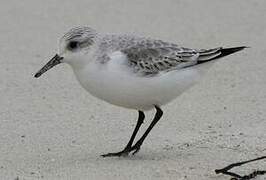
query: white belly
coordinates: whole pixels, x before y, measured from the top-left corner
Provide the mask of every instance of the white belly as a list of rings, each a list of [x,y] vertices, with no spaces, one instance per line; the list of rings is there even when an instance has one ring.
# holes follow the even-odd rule
[[[115,105],[138,110],[148,110],[152,108],[156,105],[160,106],[169,102],[196,83],[202,72],[195,68],[185,68],[180,70],[176,70],[150,77],[139,76],[130,71],[124,63],[126,61],[122,60],[120,61],[110,61],[105,64],[97,64],[92,62],[84,68],[77,70],[74,69],[76,76],[81,85],[94,96]]]

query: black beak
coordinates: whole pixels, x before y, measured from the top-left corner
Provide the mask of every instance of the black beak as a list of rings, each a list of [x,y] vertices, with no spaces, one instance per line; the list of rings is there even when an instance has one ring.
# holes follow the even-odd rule
[[[41,75],[53,67],[61,63],[63,58],[64,57],[60,57],[57,53],[46,65],[37,72],[34,76],[36,78],[40,77]]]

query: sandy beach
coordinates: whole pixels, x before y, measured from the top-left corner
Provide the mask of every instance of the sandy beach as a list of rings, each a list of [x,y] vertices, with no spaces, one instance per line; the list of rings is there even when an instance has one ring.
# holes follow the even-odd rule
[[[0,180],[33,180],[37,179],[52,180],[159,180],[230,180],[228,176],[214,174],[214,170],[235,162],[246,160],[266,155],[266,8],[266,0],[233,0],[229,1],[211,0],[137,0],[133,1],[121,0],[78,0],[74,1],[36,0],[9,0],[1,2],[0,11],[0,99]],[[80,25],[92,27],[102,32],[125,33],[133,33],[176,43],[186,47],[199,48],[250,46],[250,48],[219,60],[198,84],[167,105],[162,107],[165,114],[146,140],[138,154],[125,158],[101,158],[101,154],[118,151],[126,145],[136,123],[137,111],[125,109],[108,104],[90,95],[78,83],[69,65],[59,65],[37,79],[32,76],[57,52],[59,38],[71,28]],[[248,174],[255,169],[266,170],[266,161],[261,160],[234,170],[241,174]],[[150,111],[140,133],[142,134],[151,121],[154,111]],[[265,175],[256,178],[260,180],[266,179]]]

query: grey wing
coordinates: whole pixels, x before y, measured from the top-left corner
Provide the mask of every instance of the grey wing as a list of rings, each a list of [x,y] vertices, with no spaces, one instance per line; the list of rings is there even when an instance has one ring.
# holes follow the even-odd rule
[[[221,48],[210,49],[208,50],[203,49],[199,50],[192,49],[180,47],[176,45],[170,44],[165,44],[167,45],[162,45],[158,47],[141,47],[137,46],[122,50],[122,52],[126,54],[130,65],[133,66],[136,71],[141,72],[147,74],[155,74],[164,71],[168,71],[176,69],[179,69],[195,65],[199,63],[207,60],[219,55],[219,51]]]

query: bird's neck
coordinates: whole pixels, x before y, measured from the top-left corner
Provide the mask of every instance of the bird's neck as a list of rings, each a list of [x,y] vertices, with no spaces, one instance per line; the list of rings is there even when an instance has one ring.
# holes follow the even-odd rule
[[[94,49],[90,49],[90,51],[86,52],[81,52],[79,56],[75,56],[74,59],[69,62],[70,66],[74,69],[78,70],[83,68],[85,67],[94,61],[95,57],[95,49],[93,48]]]

